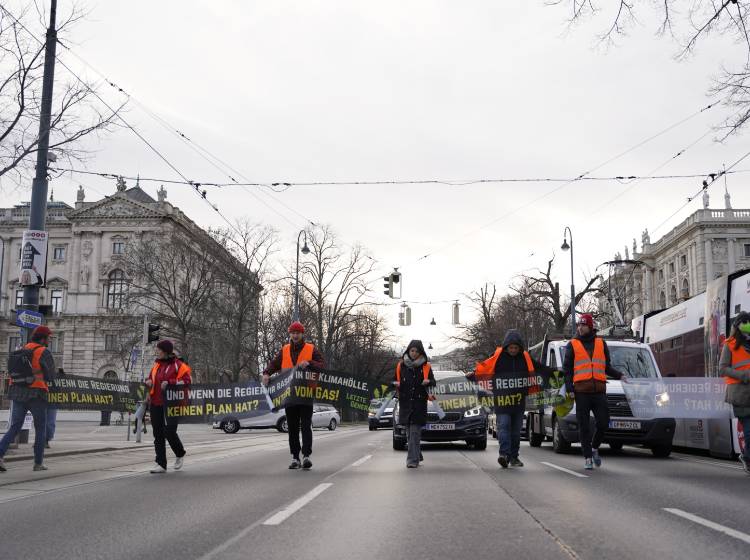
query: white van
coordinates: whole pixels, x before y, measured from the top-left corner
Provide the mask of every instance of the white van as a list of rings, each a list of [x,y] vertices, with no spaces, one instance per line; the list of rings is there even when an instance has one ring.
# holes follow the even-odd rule
[[[635,418],[620,381],[607,379],[607,398],[610,417],[609,428],[605,433],[604,442],[617,451],[627,444],[639,444],[650,448],[655,457],[668,457],[671,452],[676,423],[674,418]],[[558,418],[554,406],[546,405],[528,414],[529,443],[533,447],[540,447],[544,441],[552,441],[552,448],[557,453],[569,452],[572,443],[579,443],[578,426],[574,408],[563,417]],[[661,380],[660,371],[649,346],[631,338],[605,337],[609,350],[612,367],[631,378]],[[560,336],[547,338],[528,350],[537,361],[561,370],[569,339]],[[594,428],[592,416],[592,434]]]

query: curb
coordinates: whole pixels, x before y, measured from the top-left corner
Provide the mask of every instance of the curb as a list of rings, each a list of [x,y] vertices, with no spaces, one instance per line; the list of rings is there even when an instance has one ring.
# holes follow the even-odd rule
[[[140,445],[137,447],[106,447],[86,449],[82,449],[66,451],[45,453],[43,457],[47,458],[70,456],[105,452],[120,451],[126,451],[142,449],[151,446],[145,445]],[[12,462],[30,460],[34,459],[33,453],[26,455],[8,456],[4,457],[4,462]]]

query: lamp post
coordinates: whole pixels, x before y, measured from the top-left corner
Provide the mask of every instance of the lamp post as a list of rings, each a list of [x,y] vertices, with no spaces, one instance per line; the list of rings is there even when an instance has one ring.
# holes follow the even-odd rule
[[[564,241],[560,248],[564,251],[570,250],[571,281],[571,301],[570,305],[571,327],[571,338],[575,336],[576,332],[575,311],[575,298],[574,275],[573,239],[572,232],[569,227],[566,226],[564,232]],[[568,233],[570,236],[570,244],[568,244],[567,237]]]
[[[295,291],[294,302],[293,321],[300,321],[299,302],[299,270],[300,238],[304,233],[305,241],[301,250],[303,254],[309,254],[310,250],[307,244],[307,239],[306,230],[299,231],[296,248],[297,248],[296,257],[296,270]]]

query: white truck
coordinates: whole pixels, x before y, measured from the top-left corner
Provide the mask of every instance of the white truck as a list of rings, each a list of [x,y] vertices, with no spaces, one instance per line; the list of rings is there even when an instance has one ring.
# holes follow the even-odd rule
[[[607,399],[610,416],[609,427],[603,440],[614,450],[619,450],[624,445],[640,444],[650,449],[655,457],[668,457],[671,452],[676,423],[674,418],[638,418],[634,416],[620,380],[607,379]],[[545,441],[552,441],[552,448],[557,453],[567,453],[573,443],[579,443],[578,425],[574,407],[558,418],[558,412],[565,407],[543,405],[536,410],[527,412],[527,424],[530,446],[539,447]],[[612,367],[631,378],[643,380],[648,379],[661,380],[661,374],[649,346],[627,337],[605,337],[609,350]],[[549,336],[543,341],[530,348],[529,352],[536,360],[553,368],[562,369],[565,351],[569,340],[562,336]],[[592,432],[594,428],[591,416]]]

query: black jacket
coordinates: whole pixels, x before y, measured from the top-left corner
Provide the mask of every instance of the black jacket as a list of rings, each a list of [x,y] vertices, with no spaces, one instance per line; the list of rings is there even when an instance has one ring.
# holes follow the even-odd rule
[[[575,391],[583,393],[606,393],[606,384],[593,381],[583,384],[579,383],[575,388],[573,383],[574,369],[574,353],[572,342],[569,342],[565,350],[565,354],[563,362],[563,371],[565,375],[566,388],[569,393]],[[625,375],[611,367],[610,354],[606,341],[603,341],[606,364],[605,372],[607,376],[616,379],[620,379]],[[581,341],[586,351],[590,356],[593,354],[596,336],[594,332],[584,336],[576,336],[575,338]]]
[[[18,384],[14,384],[9,387],[8,392],[8,399],[23,402],[35,399],[48,400],[48,393],[42,389],[36,388],[30,388],[24,385]],[[40,357],[40,365],[43,371],[44,379],[48,384],[56,378],[55,362],[49,348],[45,348]]]
[[[399,424],[404,425],[414,424],[423,425],[427,423],[428,395],[428,387],[423,385],[424,376],[422,366],[409,367],[401,361],[400,385],[397,390],[399,411]],[[430,386],[436,385],[433,373],[430,367],[429,376]]]

